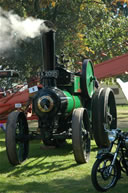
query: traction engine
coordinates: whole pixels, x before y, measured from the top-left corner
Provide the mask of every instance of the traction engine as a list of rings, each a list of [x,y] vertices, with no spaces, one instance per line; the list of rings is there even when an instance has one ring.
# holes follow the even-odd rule
[[[41,34],[42,50],[43,60],[42,71],[40,74],[40,81],[43,86],[42,88],[33,89],[34,94],[31,98],[33,112],[38,116],[38,126],[40,130],[39,136],[35,135],[33,137],[29,130],[26,115],[22,112],[18,112],[16,111],[9,114],[6,129],[6,148],[9,161],[13,166],[22,163],[27,158],[29,150],[29,141],[34,138],[40,138],[46,146],[54,146],[58,147],[65,143],[66,139],[72,139],[72,143],[73,151],[76,162],[80,164],[88,162],[90,153],[91,139],[95,139],[96,143],[99,147],[108,147],[110,143],[105,129],[116,129],[117,120],[115,99],[113,92],[110,88],[105,89],[103,88],[96,88],[96,78],[94,75],[93,65],[91,59],[84,59],[82,62],[82,67],[80,72],[73,72],[69,71],[64,67],[63,62],[61,63],[56,62],[55,49],[55,30],[50,30],[49,32]]]

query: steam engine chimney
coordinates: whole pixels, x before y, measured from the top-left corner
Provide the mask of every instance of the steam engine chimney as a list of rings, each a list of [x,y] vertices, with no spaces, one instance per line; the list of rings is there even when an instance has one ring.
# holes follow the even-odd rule
[[[55,31],[53,30],[51,30],[47,32],[42,34],[41,45],[42,43],[42,53],[43,67],[43,71],[45,71],[54,70],[55,68]]]

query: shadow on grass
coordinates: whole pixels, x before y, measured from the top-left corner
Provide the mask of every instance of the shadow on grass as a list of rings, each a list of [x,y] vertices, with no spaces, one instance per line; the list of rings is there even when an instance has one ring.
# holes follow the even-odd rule
[[[79,179],[69,178],[64,178],[54,179],[51,181],[50,182],[46,181],[45,182],[43,181],[38,182],[33,180],[32,182],[27,182],[22,185],[17,183],[9,183],[5,181],[3,182],[1,182],[0,191],[0,192],[5,193],[12,192],[16,193],[20,192],[25,193],[79,193],[77,192],[82,193],[97,193],[97,192],[94,188],[91,182],[91,178],[90,176],[85,174],[85,175],[86,176]],[[109,193],[115,193],[119,192],[122,193],[127,192],[128,188],[127,183],[118,181],[116,186],[110,190],[109,189]]]
[[[42,176],[50,173],[51,174],[52,174],[54,178],[54,174],[56,175],[57,172],[65,171],[69,169],[70,168],[76,167],[77,165],[77,163],[73,163],[73,165],[70,160],[63,160],[51,161],[53,160],[49,161],[43,161],[46,159],[39,159],[41,160],[35,159],[31,160],[36,163],[33,165],[32,166],[30,161],[24,164],[24,166],[20,167],[18,167],[15,169],[13,171],[11,167],[11,171],[9,175],[7,176],[9,177],[13,176],[18,177],[22,176],[23,173],[25,173],[25,177],[30,177],[30,179],[33,175],[34,176],[36,177],[41,175]]]
[[[128,113],[127,116],[123,116],[122,118],[122,116],[118,116],[118,121],[123,119],[128,122]]]
[[[8,178],[10,176],[14,176],[16,177],[22,175],[22,173],[26,172],[27,177],[43,175],[48,174],[49,172],[54,174],[55,173],[61,171],[66,171],[67,169],[79,166],[75,161],[74,158],[72,148],[72,144],[66,144],[64,147],[55,149],[48,149],[40,150],[40,144],[34,143],[33,143],[29,145],[31,145],[29,157],[23,164],[16,166],[12,166],[9,162],[6,153],[6,151],[1,152],[0,155],[3,159],[0,159],[0,173],[3,174],[7,174]],[[95,145],[91,145],[93,146],[92,150],[95,151],[98,149],[94,147],[96,146]]]
[[[0,147],[5,147],[5,133],[2,131],[0,131]]]
[[[90,191],[96,192],[95,191],[92,186],[88,188],[88,184],[87,186],[86,183],[88,181],[90,181],[90,177],[87,177],[84,179],[77,180],[69,178],[67,179],[64,178],[60,179],[56,179],[50,182],[51,183],[45,182],[38,182],[34,181],[32,182],[28,182],[22,185],[14,184],[3,182],[1,184],[0,188],[0,192],[5,193],[11,192],[18,193],[18,192],[27,193],[31,192],[32,193],[79,193],[84,193]]]
[[[4,151],[0,153],[0,157],[3,157],[0,160],[0,166],[2,166],[0,173],[6,175],[6,180],[1,181],[0,192],[3,193],[12,193],[10,192],[16,193],[20,192],[25,193],[30,193],[28,192],[35,193],[77,193],[95,193],[97,192],[92,185],[90,175],[87,175],[85,168],[85,177],[77,179],[74,173],[70,178],[68,172],[71,167],[72,172],[77,170],[77,165],[79,173],[81,172],[80,169],[81,167],[75,163],[74,158],[71,156],[72,152],[72,144],[66,144],[62,149],[39,150],[40,144],[35,142],[31,144],[32,146],[30,149],[30,156],[28,160],[21,165],[14,167],[10,165],[5,154],[7,153]],[[121,193],[128,192],[128,187],[126,183],[127,181],[122,180],[118,182],[116,187],[109,191],[109,193],[115,193],[119,192]],[[94,151],[96,150],[95,145],[92,145],[92,150]],[[53,176],[50,180],[46,178],[48,178],[49,174]],[[59,157],[59,153],[61,156],[63,153],[63,158]],[[63,176],[63,173],[67,173],[68,174]],[[23,179],[27,179],[24,182]],[[53,156],[52,158],[49,156]],[[69,176],[67,177],[64,176]]]
[[[127,118],[128,112],[125,112],[125,109],[124,112],[120,111],[122,112],[118,112],[118,114],[124,116],[122,115],[126,115]]]
[[[0,139],[0,147],[5,147],[5,141],[1,141]]]
[[[22,173],[26,172],[27,177],[43,175],[50,173],[55,173],[61,171],[65,171],[70,168],[79,166],[78,165],[74,159],[72,145],[71,141],[70,141],[63,146],[62,147],[53,149],[45,148],[44,149],[40,148],[42,145],[39,140],[38,142],[36,139],[36,141],[32,141],[30,144],[30,149],[28,159],[22,164],[17,166],[13,166],[9,163],[7,155],[5,149],[4,150],[0,152],[0,158],[1,156],[0,163],[0,172],[1,174],[5,174],[9,177],[10,176],[14,176],[16,177],[22,175]],[[98,149],[93,143],[91,146],[91,151],[97,151]],[[33,169],[34,167],[35,169],[35,170]]]
[[[72,151],[72,144],[67,144],[63,147],[54,149],[40,149],[40,145],[42,144],[37,143],[33,142],[35,143],[30,144],[30,150],[28,159],[23,163],[22,164],[17,166],[13,166],[9,163],[7,155],[5,150],[0,152],[0,157],[3,159],[0,159],[0,173],[2,174],[11,173],[7,176],[12,175],[17,176],[26,171],[28,171],[28,176],[36,175],[40,175],[40,170],[42,175],[51,172],[53,172],[52,170],[54,169],[54,172],[59,171],[64,170],[66,169],[77,165],[76,163],[74,164],[70,164],[70,161],[67,159],[62,160],[62,158],[58,159],[58,158],[62,156],[65,157],[66,155],[68,156],[73,154]],[[36,168],[36,172],[33,170],[31,169]],[[55,157],[54,160],[50,157]],[[57,160],[55,159],[57,156]]]
[[[95,152],[99,150],[98,146],[97,146],[94,144],[92,144],[91,147],[91,151]]]

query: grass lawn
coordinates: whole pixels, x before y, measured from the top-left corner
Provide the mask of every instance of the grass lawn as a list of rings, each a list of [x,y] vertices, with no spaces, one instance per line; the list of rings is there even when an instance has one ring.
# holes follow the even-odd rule
[[[93,187],[91,183],[91,177],[90,179],[91,169],[93,164],[96,158],[95,159],[97,152],[97,148],[94,141],[91,141],[91,150],[90,159],[88,163],[80,165],[77,165],[74,159],[71,140],[68,141],[67,144],[60,148],[56,149],[40,149],[41,145],[40,141],[34,141],[30,143],[30,147],[29,158],[22,164],[15,167],[10,165],[6,155],[4,133],[0,130],[0,193],[59,193],[95,193],[97,192]],[[123,177],[112,190],[108,191],[110,193],[128,193],[128,177],[123,173]],[[121,116],[120,111],[122,112],[122,107],[118,107],[118,115]],[[124,109],[128,110],[128,106],[127,106],[123,108]]]

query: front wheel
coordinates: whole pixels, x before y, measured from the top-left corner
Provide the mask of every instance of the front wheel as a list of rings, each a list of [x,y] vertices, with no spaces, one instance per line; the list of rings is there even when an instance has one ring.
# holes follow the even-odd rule
[[[93,166],[91,176],[92,183],[96,189],[97,190],[103,192],[104,192],[115,186],[117,182],[121,175],[121,172],[120,167],[118,162],[116,161],[114,165],[112,165],[113,156],[110,156],[106,155],[101,158],[96,160],[96,161]]]
[[[29,131],[26,117],[24,113],[22,112],[11,112],[8,116],[8,118],[6,128],[6,150],[9,161],[12,165],[15,165],[20,164],[27,158],[29,149]]]
[[[77,108],[79,109],[74,109],[72,116],[72,143],[74,155],[76,162],[79,164],[87,163],[89,161],[90,153],[90,141],[89,124],[88,125],[89,121],[88,113],[87,115],[86,109],[82,108]]]

